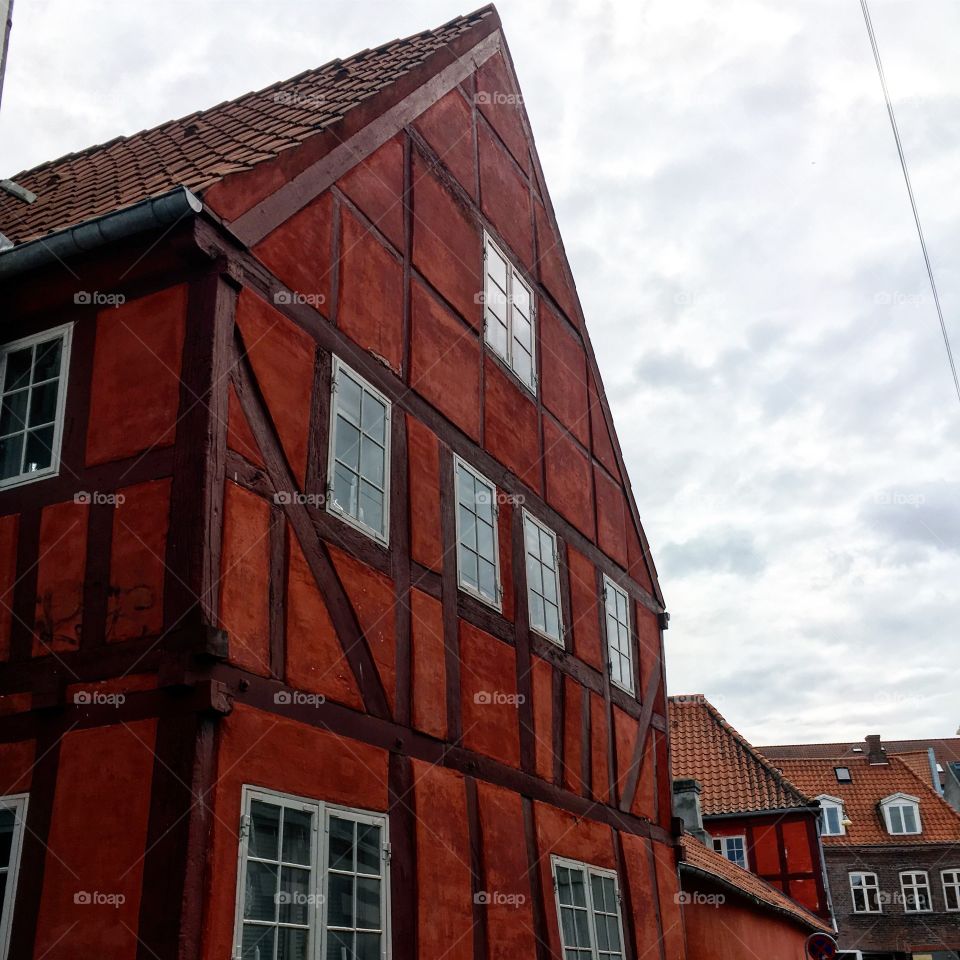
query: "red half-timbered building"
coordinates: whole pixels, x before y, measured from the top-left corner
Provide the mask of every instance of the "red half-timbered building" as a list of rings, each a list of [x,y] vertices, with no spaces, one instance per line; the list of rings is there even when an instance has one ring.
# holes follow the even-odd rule
[[[358,54],[217,107],[50,162],[13,178],[37,199],[0,192],[2,342],[0,353],[0,839],[0,947],[8,958],[377,958],[440,960],[683,957],[663,671],[663,603],[498,16],[491,6],[438,28]]]

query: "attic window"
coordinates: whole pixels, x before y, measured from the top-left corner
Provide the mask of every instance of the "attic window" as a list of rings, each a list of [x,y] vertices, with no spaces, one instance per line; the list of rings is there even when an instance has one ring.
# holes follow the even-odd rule
[[[838,783],[849,783],[853,781],[848,767],[835,767],[835,772]]]
[[[918,798],[901,793],[892,795],[881,801],[880,805],[889,835],[919,835],[922,831]]]
[[[841,799],[825,795],[821,795],[816,798],[820,803],[822,811],[822,836],[841,836],[845,834],[845,828],[843,822],[843,804]]]
[[[486,342],[530,391],[536,394],[537,385],[534,343],[534,315],[532,291],[514,266],[489,236],[484,234],[484,329]]]

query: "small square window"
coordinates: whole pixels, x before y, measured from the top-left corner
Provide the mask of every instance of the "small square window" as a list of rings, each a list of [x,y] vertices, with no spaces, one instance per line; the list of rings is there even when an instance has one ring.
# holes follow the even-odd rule
[[[714,837],[714,849],[730,861],[747,870],[747,861],[745,835],[736,836]]]
[[[489,236],[484,236],[484,320],[485,340],[494,352],[509,366],[524,385],[535,394],[537,389],[534,326],[535,322],[533,292],[514,266]]]
[[[72,325],[66,325],[0,347],[0,487],[9,487],[57,474],[59,470]]]
[[[335,358],[333,362],[332,393],[328,464],[327,509],[351,525],[384,544],[388,543],[389,517],[390,434],[390,402],[366,381]]]
[[[835,773],[838,782],[844,783],[848,783],[852,782],[852,779],[850,771],[848,767],[835,767]]]
[[[903,895],[904,911],[910,913],[932,912],[932,902],[928,876],[925,871],[907,871],[900,874],[902,895]]]
[[[854,913],[881,913],[881,906],[878,878],[876,874],[865,872],[851,872],[849,876]]]

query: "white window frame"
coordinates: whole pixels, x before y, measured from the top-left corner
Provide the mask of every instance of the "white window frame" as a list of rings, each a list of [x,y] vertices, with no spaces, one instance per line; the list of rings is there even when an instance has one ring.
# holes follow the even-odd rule
[[[920,814],[919,799],[910,795],[899,793],[887,797],[880,801],[881,808],[888,833],[893,836],[918,835],[922,834],[922,823]],[[917,829],[894,831],[891,812],[894,808],[903,808],[908,807],[913,809]],[[906,826],[902,811],[900,815],[901,824]]]
[[[458,455],[454,454],[453,461],[453,493],[456,524],[456,555],[458,582],[459,589],[500,612],[502,608],[503,591],[501,580],[499,536],[499,514],[498,491],[496,485]],[[459,491],[459,471],[461,467],[473,476],[475,481],[482,483],[490,488],[492,499],[493,529],[493,558],[495,583],[494,587],[495,597],[491,598],[486,596],[477,588],[464,581],[460,561],[461,531]]]
[[[941,870],[941,878],[944,898],[945,912],[956,912],[960,911],[960,867],[954,867]],[[951,907],[951,895],[955,905]]]
[[[565,648],[565,631],[563,619],[563,607],[561,594],[560,565],[558,545],[556,534],[524,508],[523,513],[524,539],[523,537],[524,567],[527,578],[527,592],[530,630],[562,648]],[[527,547],[526,539],[527,523],[531,524],[539,533],[544,535],[552,542],[554,559],[553,574],[556,600],[558,633],[557,637],[533,625],[533,613],[532,608],[534,591],[531,585],[529,575],[529,562],[530,554]],[[544,576],[547,569],[540,558],[536,559]],[[541,596],[545,604],[550,601]]]
[[[603,618],[606,647],[607,669],[611,684],[634,697],[636,684],[633,644],[631,601],[628,593],[603,573],[603,593],[602,597],[604,614]],[[619,645],[612,649],[609,625],[610,612],[607,606],[608,600],[611,594],[623,596],[626,613],[626,619],[627,647],[626,651],[620,650]],[[628,686],[615,679],[612,671],[614,651],[626,657],[629,666],[630,682]],[[618,624],[621,622],[615,617]]]
[[[327,926],[328,851],[329,817],[333,815],[361,823],[377,825],[381,830],[381,909],[382,937],[381,960],[389,960],[391,951],[390,860],[389,819],[387,815],[295,795],[257,786],[243,785],[241,796],[241,823],[238,850],[234,937],[231,957],[236,960],[241,957],[244,918],[243,913],[251,804],[253,800],[310,812],[313,817],[308,914],[309,947],[307,957],[319,960],[326,956]],[[277,929],[277,924],[263,924]]]
[[[67,323],[12,342],[0,345],[0,398],[2,398],[8,356],[12,352],[60,337],[62,341],[60,365],[58,376],[58,392],[53,435],[51,446],[51,462],[48,467],[32,472],[22,472],[12,477],[0,481],[0,489],[7,489],[42,479],[59,475],[69,370],[73,323]]]
[[[907,870],[899,873],[904,912],[912,914],[917,913],[933,913],[932,891],[928,872],[924,870]],[[918,907],[910,908],[907,894],[908,886],[914,896],[915,902],[919,902],[918,892],[925,889],[928,906],[925,910]],[[923,878],[921,883],[915,878]],[[911,878],[909,884],[905,878]]]
[[[25,827],[29,795],[24,793],[0,797],[0,809],[13,810],[15,819],[8,865],[5,869],[7,876],[5,891],[0,907],[0,958],[7,958],[8,954],[20,867],[23,837]]]
[[[538,391],[536,336],[536,303],[533,288],[523,277],[513,261],[487,231],[484,231],[483,265],[484,313],[484,340],[494,354],[500,358],[529,392],[536,396]],[[506,265],[507,285],[505,309],[506,313],[506,355],[502,354],[490,338],[489,303],[493,295],[489,288],[489,274],[487,268],[488,251],[492,248]],[[531,379],[528,383],[517,371],[514,364],[513,351],[514,336],[513,303],[513,291],[515,283],[519,283],[528,293],[530,305],[530,315],[529,319],[531,336],[530,345]]]
[[[847,875],[851,893],[851,901],[853,913],[860,914],[882,914],[882,900],[880,894],[879,880],[876,873],[865,871],[852,871]],[[864,909],[858,909],[856,894],[857,889],[864,891],[863,899]],[[868,894],[871,890],[875,893],[876,909],[870,909],[870,898]],[[857,885],[853,884],[855,877],[861,878],[861,883]]]
[[[325,502],[328,511],[350,526],[385,546],[389,546],[390,518],[391,441],[391,428],[392,412],[390,400],[364,378],[334,355],[332,359],[332,370],[328,440],[327,483]],[[341,374],[349,377],[361,387],[361,406],[363,392],[368,393],[385,406],[384,441],[385,445],[384,476],[383,531],[379,530],[347,512],[335,500],[336,429],[338,412],[337,393]],[[358,471],[361,466],[361,451],[358,449]],[[360,503],[360,491],[358,487],[358,510]],[[363,481],[363,474],[358,472],[359,478]]]
[[[749,856],[747,846],[746,834],[733,835],[717,836],[713,837],[714,850],[719,853],[730,862],[742,867],[744,869],[749,870]],[[743,853],[743,864],[740,864],[737,860],[730,856],[728,847],[731,841],[740,841]]]
[[[828,795],[820,795],[815,798],[820,802],[822,813],[822,821],[823,829],[820,831],[822,836],[843,836],[847,833],[843,823],[844,815],[844,808],[843,801],[839,798]],[[829,822],[827,815],[827,809],[837,810],[838,830],[834,832],[827,829]]]
[[[578,949],[567,945],[564,941],[557,868],[562,867],[583,872],[585,876],[586,909],[588,913],[590,941],[590,948],[593,960],[601,960],[601,952],[597,944],[596,927],[596,912],[593,901],[591,877],[595,876],[613,879],[616,900],[620,947],[619,956],[622,960],[626,958],[623,923],[622,896],[620,890],[617,871],[595,866],[591,864],[551,854],[551,873],[553,885],[558,929],[561,945],[561,954],[565,956],[567,949]],[[617,955],[603,950],[602,957],[607,958]]]

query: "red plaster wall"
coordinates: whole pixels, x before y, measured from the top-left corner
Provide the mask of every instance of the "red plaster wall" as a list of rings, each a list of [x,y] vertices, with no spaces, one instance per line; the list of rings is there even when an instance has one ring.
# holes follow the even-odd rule
[[[32,780],[32,775],[35,762],[35,750],[36,744],[34,740],[25,740],[0,744],[0,776],[4,785],[3,789],[5,795],[12,795],[29,791]],[[30,704],[23,705],[28,709]]]
[[[244,668],[265,676],[270,675],[269,602],[270,539],[269,535],[270,505],[262,498],[229,481],[225,485],[221,571],[220,618],[222,628],[228,632],[230,659]]]
[[[600,632],[596,571],[592,563],[582,554],[570,545],[567,547],[574,640],[574,649],[577,656],[601,672],[606,669]]]
[[[531,660],[534,735],[535,733],[535,766],[538,776],[549,781],[553,780],[554,751],[552,725],[554,707],[553,700],[553,667],[539,657],[533,656]]]
[[[483,117],[488,120],[521,168],[526,172],[530,166],[526,135],[522,120],[522,99],[518,94],[502,55],[498,53],[488,59],[476,73],[478,108]]]
[[[288,563],[285,654],[286,658],[286,681],[291,687],[321,694],[330,699],[358,710],[363,710],[363,702],[353,675],[333,626],[323,597],[318,587],[294,532],[288,528]]]
[[[538,270],[539,278],[562,310],[569,321],[575,326],[579,326],[576,308],[576,295],[566,278],[563,263],[564,254],[561,242],[549,223],[543,205],[537,201],[534,206],[535,221],[537,234]]]
[[[75,960],[79,957],[100,957],[112,960],[135,960],[143,857],[145,849],[154,758],[155,720],[144,720],[68,733],[62,739],[34,954],[35,960]],[[124,898],[115,905],[95,902],[94,893]],[[77,895],[89,894],[91,902],[77,902]]]
[[[463,730],[463,739],[465,746],[515,766],[519,766],[519,720],[518,716],[515,657],[513,648],[461,619],[459,623]]]
[[[408,462],[410,509],[410,545],[412,558],[427,567],[439,572],[442,567],[443,547],[441,537],[439,477],[439,444],[436,435],[412,416],[407,416],[408,442]]]
[[[546,497],[548,502],[572,524],[590,539],[594,540],[594,507],[591,491],[591,470],[589,462],[576,446],[572,439],[548,418],[544,418],[544,441],[546,472]]]
[[[638,728],[638,722],[614,704],[612,708],[614,724],[614,732],[617,780],[616,779],[618,797],[622,797],[625,785],[631,766]]]
[[[354,609],[361,629],[370,648],[392,711],[395,703],[396,685],[395,602],[394,588],[392,580],[370,567],[355,560],[347,554],[331,546],[330,551],[335,567]]]
[[[442,617],[442,606],[440,601],[417,589],[412,589],[410,601],[411,618],[413,695],[412,701],[413,723],[419,729],[440,739],[446,737],[446,685],[445,652]]]
[[[122,488],[114,511],[110,582],[106,629],[108,642],[158,635],[163,628],[163,591],[171,483],[170,478]]]
[[[702,956],[712,958],[712,953],[701,954],[688,950],[685,940],[685,932],[678,900],[680,888],[675,851],[673,847],[657,842],[652,842],[660,908],[664,950],[664,960],[684,960],[688,957],[693,960]]]
[[[657,616],[637,602],[634,606],[634,613],[639,643],[639,667],[641,696],[645,695],[653,671],[661,674],[660,653],[660,634]],[[655,712],[665,714],[665,707],[663,686],[661,682],[657,692],[654,705]]]
[[[606,704],[603,697],[591,693],[590,697],[592,750],[591,751],[591,791],[594,799],[606,803],[610,803],[609,770],[609,736]]]
[[[403,140],[401,135],[397,135],[386,142],[369,156],[362,160],[338,181],[338,185],[343,191],[392,243],[399,250],[403,248],[404,239],[403,224]],[[349,247],[343,246],[345,252]]]
[[[471,196],[476,197],[475,177],[474,140],[470,108],[459,90],[452,90],[417,119],[414,125],[460,184]]]
[[[783,839],[787,862],[788,872],[797,873],[812,871],[814,867],[807,830],[806,823],[799,821],[789,821],[785,820],[782,824]]]
[[[465,785],[459,773],[414,760],[415,806],[417,819],[418,949],[422,960],[443,957],[447,960],[473,960],[473,901],[470,864],[471,860],[467,824]]]
[[[414,227],[413,232],[413,264],[436,290],[475,328],[481,328],[482,311],[477,294],[482,291],[482,237],[473,219],[440,183],[419,156],[415,156],[413,174]]]
[[[253,248],[253,252],[295,293],[318,298],[318,310],[326,315],[330,296],[332,265],[332,198],[328,191],[319,196],[277,228]]]
[[[245,289],[240,295],[237,303],[236,318],[250,362],[286,455],[295,476],[302,487],[304,483],[309,437],[310,398],[313,384],[315,347],[311,338],[275,309]]]
[[[8,660],[10,653],[10,639],[12,616],[13,593],[16,583],[16,562],[19,524],[19,514],[13,514],[0,518],[0,660]]]
[[[564,676],[564,755],[563,774],[564,786],[576,793],[585,795],[588,786],[583,782],[582,771],[582,754],[587,745],[583,743],[582,728],[582,686],[568,676]]]
[[[533,264],[533,245],[529,187],[498,140],[484,124],[480,123],[477,128],[479,147],[480,181],[483,211],[506,242],[518,265],[529,270]]]
[[[660,952],[654,947],[659,943],[660,935],[657,920],[658,902],[656,892],[652,850],[650,840],[622,832],[624,875],[620,880],[629,884],[633,921],[639,956],[644,957],[649,954],[656,958]],[[667,922],[680,923],[679,909],[674,906],[670,914],[663,919]],[[623,919],[625,925],[631,921],[626,915]]]
[[[590,425],[585,352],[581,343],[574,333],[541,298],[538,302],[537,318],[540,336],[543,403],[586,448],[590,443]]]
[[[487,450],[525,483],[538,492],[542,492],[539,436],[536,405],[533,397],[505,373],[499,364],[488,354],[484,357],[485,371],[484,437]]]
[[[344,206],[341,221],[341,253],[339,263],[340,276],[337,317],[338,326],[354,341],[386,362],[395,372],[399,372],[402,360],[403,294],[403,268],[401,262]]]
[[[86,558],[88,512],[88,504],[69,501],[44,507],[42,511],[37,569],[37,594],[35,630],[33,642],[33,655],[76,649],[79,644],[82,621],[82,605]]]
[[[607,469],[614,477],[619,473],[613,446],[601,405],[596,385],[591,375],[588,388],[590,408],[590,417],[593,445],[593,454]]]
[[[480,396],[479,377],[480,347],[476,336],[417,282],[412,285],[412,341],[410,382],[412,387],[473,439],[479,440],[480,411]]]
[[[625,569],[628,565],[625,502],[620,485],[614,481],[601,469],[594,465],[594,472],[596,496],[599,543],[601,550]]]
[[[98,312],[85,461],[89,465],[131,456],[154,447],[168,446],[174,442],[180,391],[180,372],[184,338],[187,295],[185,285],[180,285]]]

